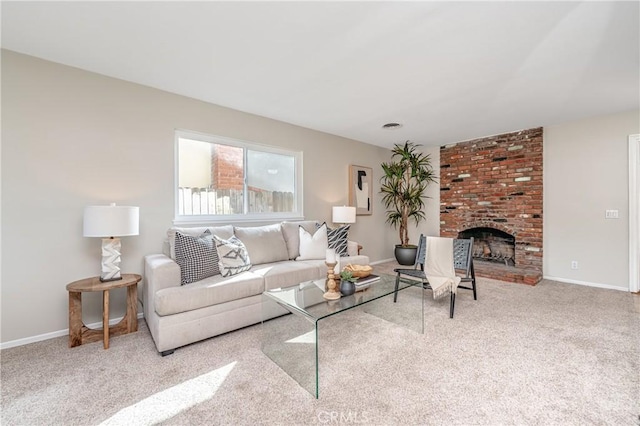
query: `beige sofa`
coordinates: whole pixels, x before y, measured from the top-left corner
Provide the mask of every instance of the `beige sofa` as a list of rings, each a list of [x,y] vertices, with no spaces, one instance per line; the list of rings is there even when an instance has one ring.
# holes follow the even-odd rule
[[[297,222],[284,222],[273,225],[257,227],[241,227],[225,226],[202,228],[173,228],[168,231],[168,246],[164,253],[145,256],[145,274],[143,282],[143,305],[144,315],[157,349],[163,356],[172,353],[176,348],[263,321],[262,294],[265,290],[293,286],[303,282],[326,277],[327,269],[323,259],[295,260],[300,255],[298,230],[300,226],[312,234],[316,231],[316,221]],[[252,266],[249,270],[227,277],[216,275],[185,285],[181,285],[181,268],[175,260],[175,231],[194,236],[201,235],[207,228],[212,234],[226,240],[234,235],[245,244]],[[369,265],[369,257],[358,254],[358,243],[348,241],[348,256],[339,258],[342,266],[349,264]],[[272,312],[266,312],[267,317],[272,318],[287,313],[283,308],[276,307]]]

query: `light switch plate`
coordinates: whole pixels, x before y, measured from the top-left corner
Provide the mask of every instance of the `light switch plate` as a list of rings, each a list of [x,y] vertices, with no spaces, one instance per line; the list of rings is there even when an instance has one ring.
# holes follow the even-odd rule
[[[618,210],[606,210],[605,213],[605,218],[608,219],[617,219],[619,218],[619,214]]]

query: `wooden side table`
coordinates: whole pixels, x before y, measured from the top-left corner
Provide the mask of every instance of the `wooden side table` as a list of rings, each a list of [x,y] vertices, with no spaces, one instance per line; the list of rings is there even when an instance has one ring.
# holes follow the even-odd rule
[[[65,287],[69,293],[69,347],[73,347],[103,339],[104,349],[109,349],[109,337],[135,332],[138,328],[137,309],[137,283],[141,281],[141,276],[137,274],[123,274],[121,280],[105,282],[101,282],[99,277],[94,277],[72,282]],[[82,292],[96,292],[103,291],[103,329],[90,329],[82,322],[82,303],[81,298]],[[109,327],[109,289],[127,287],[127,299],[126,314],[120,322],[112,327]]]

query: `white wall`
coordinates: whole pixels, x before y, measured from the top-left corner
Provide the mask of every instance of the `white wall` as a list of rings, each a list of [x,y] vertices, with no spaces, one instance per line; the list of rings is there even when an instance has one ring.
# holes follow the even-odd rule
[[[140,236],[122,238],[122,272],[143,273],[143,255],[160,252],[167,228],[172,224],[174,208],[174,129],[183,129],[304,151],[304,210],[306,218],[330,221],[331,206],[346,204],[348,195],[348,165],[352,163],[373,167],[375,182],[381,175],[380,162],[389,160],[389,150],[229,109],[3,50],[2,55],[2,258],[1,342],[8,342],[68,329],[68,296],[65,287],[68,282],[100,274],[100,240],[82,237],[82,216],[84,205],[113,203],[140,206]],[[392,257],[395,234],[384,222],[384,213],[378,192],[374,187],[374,215],[359,216],[350,237],[363,244],[365,253],[374,261]],[[99,293],[83,295],[84,320],[88,323],[100,321],[101,301]],[[123,316],[125,291],[117,290],[111,295],[112,317]]]
[[[640,132],[640,111],[631,111],[623,113],[573,122],[544,128],[544,276],[571,282],[625,289],[629,288],[628,249],[629,245],[628,190],[628,135]],[[619,220],[604,219],[607,208],[619,210]],[[578,260],[579,269],[571,270],[571,263]]]

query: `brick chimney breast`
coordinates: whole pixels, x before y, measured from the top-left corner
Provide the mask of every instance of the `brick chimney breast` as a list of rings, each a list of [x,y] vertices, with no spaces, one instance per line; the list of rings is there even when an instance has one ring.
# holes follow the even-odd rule
[[[466,231],[473,229],[482,230],[477,238],[482,238],[493,229],[496,235],[488,238],[501,241],[499,252],[488,253],[491,245],[496,243],[477,241],[482,250],[474,250],[478,256],[474,261],[477,275],[503,280],[535,285],[542,278],[543,174],[543,130],[541,127],[500,135],[487,137],[440,147],[440,162],[441,236],[457,238]],[[515,238],[513,260],[504,259],[506,253],[512,252],[503,248],[505,239],[501,233],[506,233]]]

